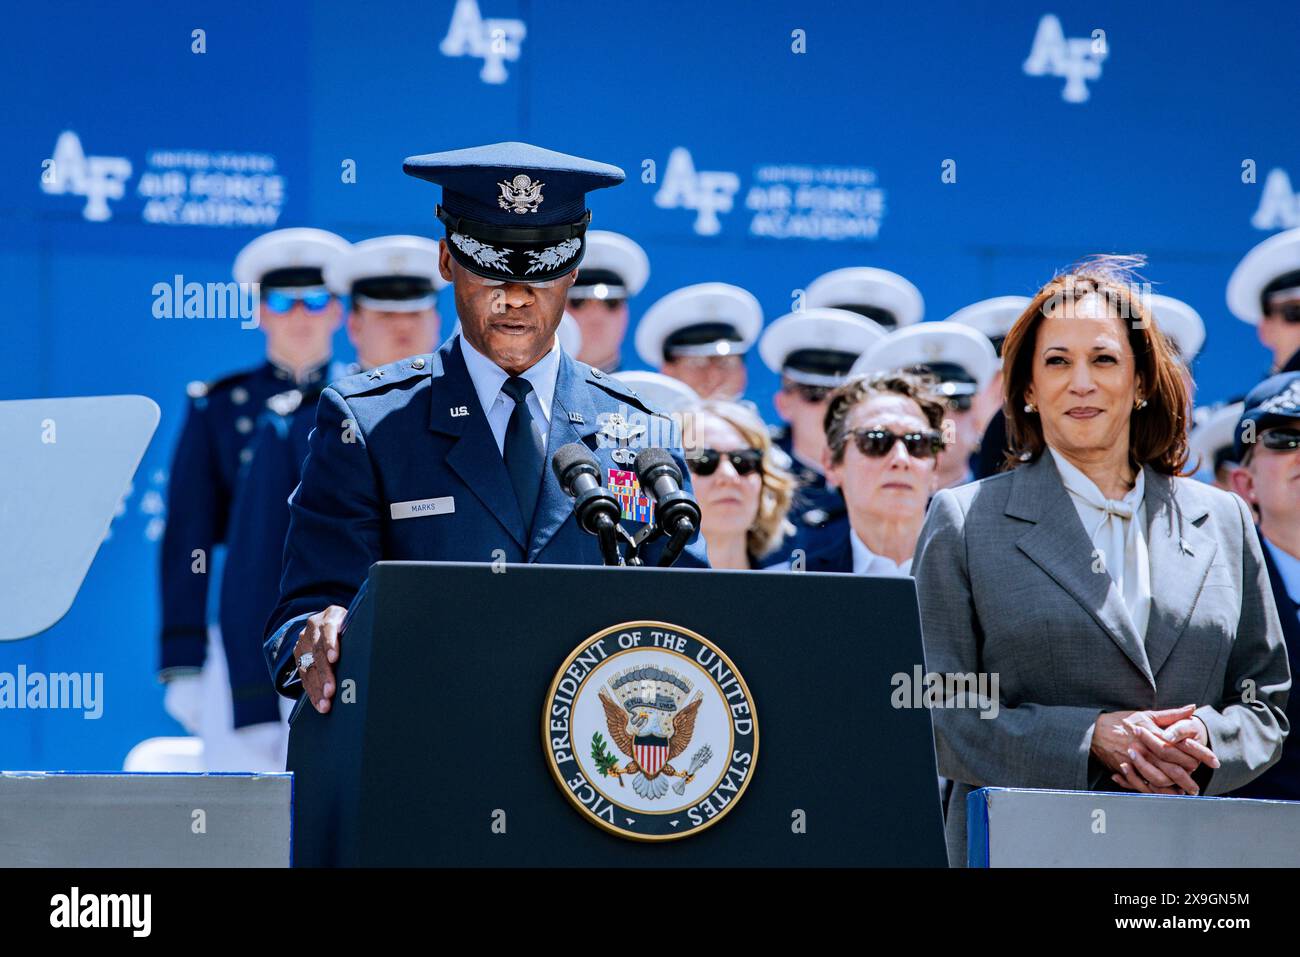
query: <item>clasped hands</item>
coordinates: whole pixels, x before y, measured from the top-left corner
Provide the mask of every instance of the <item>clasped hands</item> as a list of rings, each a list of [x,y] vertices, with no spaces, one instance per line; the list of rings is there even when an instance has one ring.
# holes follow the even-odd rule
[[[1112,771],[1111,780],[1128,789],[1145,793],[1198,795],[1201,790],[1190,775],[1202,764],[1218,769],[1220,762],[1209,746],[1208,728],[1194,713],[1196,705],[1190,704],[1176,709],[1125,711],[1105,713],[1099,716],[1095,724],[1091,747],[1092,754]]]

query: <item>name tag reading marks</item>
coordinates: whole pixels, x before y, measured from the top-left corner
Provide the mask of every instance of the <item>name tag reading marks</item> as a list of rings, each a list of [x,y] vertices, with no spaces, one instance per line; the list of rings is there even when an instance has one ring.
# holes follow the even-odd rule
[[[454,496],[438,497],[390,504],[390,517],[395,520],[436,515],[449,514],[455,512]]]

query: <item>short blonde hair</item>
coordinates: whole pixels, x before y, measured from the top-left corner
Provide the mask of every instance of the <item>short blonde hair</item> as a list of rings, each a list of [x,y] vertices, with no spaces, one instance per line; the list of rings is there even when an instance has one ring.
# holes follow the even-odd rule
[[[717,400],[703,400],[682,410],[684,441],[694,433],[692,417],[701,414],[712,415],[736,428],[745,442],[762,453],[761,487],[758,511],[747,532],[747,550],[753,558],[762,558],[775,550],[786,536],[793,534],[795,528],[787,519],[797,485],[795,478],[775,460],[769,431],[757,414],[744,404]]]

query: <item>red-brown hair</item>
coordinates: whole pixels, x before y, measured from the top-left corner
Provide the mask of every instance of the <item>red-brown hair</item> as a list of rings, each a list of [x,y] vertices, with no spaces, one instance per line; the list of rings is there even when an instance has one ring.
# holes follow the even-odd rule
[[[1023,411],[1028,387],[1032,379],[1037,333],[1046,311],[1063,303],[1072,303],[1092,293],[1103,296],[1126,329],[1147,406],[1131,414],[1129,455],[1135,467],[1146,465],[1165,475],[1184,475],[1188,459],[1187,420],[1189,398],[1182,374],[1182,366],[1169,343],[1150,317],[1136,271],[1146,260],[1137,256],[1094,256],[1078,262],[1042,287],[1009,331],[1003,344],[1004,399],[1008,444],[1006,469],[1040,457],[1046,445],[1039,414]]]

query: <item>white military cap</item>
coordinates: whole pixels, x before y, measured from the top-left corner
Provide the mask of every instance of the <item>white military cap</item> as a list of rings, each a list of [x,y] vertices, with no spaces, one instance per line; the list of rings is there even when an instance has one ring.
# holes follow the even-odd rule
[[[1183,361],[1189,365],[1199,352],[1205,340],[1206,334],[1204,323],[1198,312],[1185,302],[1165,295],[1152,294],[1147,301],[1157,328],[1172,342]]]
[[[557,334],[561,348],[566,354],[575,357],[580,353],[582,346],[582,337],[580,328],[576,320],[567,311],[562,314],[561,322],[557,330]]]
[[[364,240],[339,253],[326,263],[324,277],[330,291],[340,296],[352,296],[353,304],[384,311],[401,312],[418,311],[435,305],[436,292],[447,285],[438,268],[438,243],[427,238],[408,235],[391,235]]]
[[[276,230],[259,236],[244,247],[236,257],[233,269],[235,281],[243,283],[261,283],[268,286],[299,287],[324,285],[323,272],[325,265],[351,245],[335,233],[306,226]]]
[[[973,394],[980,391],[992,378],[1001,364],[988,337],[967,325],[945,321],[920,323],[890,333],[876,343],[854,363],[851,375],[867,374],[924,365],[942,382],[940,392],[947,397]]]
[[[1254,325],[1260,323],[1264,310],[1264,299],[1284,290],[1297,290],[1288,298],[1300,298],[1300,253],[1300,226],[1271,236],[1250,250],[1233,271],[1227,286],[1227,305],[1234,315],[1241,320]]]
[[[849,371],[859,356],[878,340],[884,338],[886,330],[875,322],[850,311],[821,307],[792,312],[776,320],[763,332],[758,345],[760,355],[769,369],[798,383],[815,386],[835,387],[847,380]]]
[[[699,401],[700,397],[691,387],[679,380],[660,373],[647,371],[621,371],[610,375],[645,400],[655,410],[671,414]]]
[[[996,351],[1012,326],[1032,301],[1031,297],[1010,295],[991,298],[972,303],[953,313],[945,321],[969,326],[984,334],[995,346]]]
[[[635,339],[636,352],[646,364],[657,367],[670,357],[745,354],[754,343],[762,326],[761,306],[753,295],[737,286],[716,282],[709,282],[684,287],[666,295],[649,308],[638,324]]]
[[[1224,459],[1232,460],[1237,425],[1245,407],[1244,402],[1235,402],[1223,406],[1198,408],[1194,414],[1195,424],[1189,433],[1189,444],[1194,463],[1199,458],[1199,466],[1216,470]]]
[[[630,299],[640,292],[648,279],[650,268],[648,257],[642,247],[626,236],[612,231],[592,230],[585,233],[586,251],[575,282],[568,292],[569,299]]]
[[[906,326],[920,321],[924,312],[924,303],[920,291],[905,278],[891,271],[873,267],[847,267],[828,272],[815,279],[806,289],[804,303],[806,308],[828,307],[848,310],[873,320],[888,329]]]

